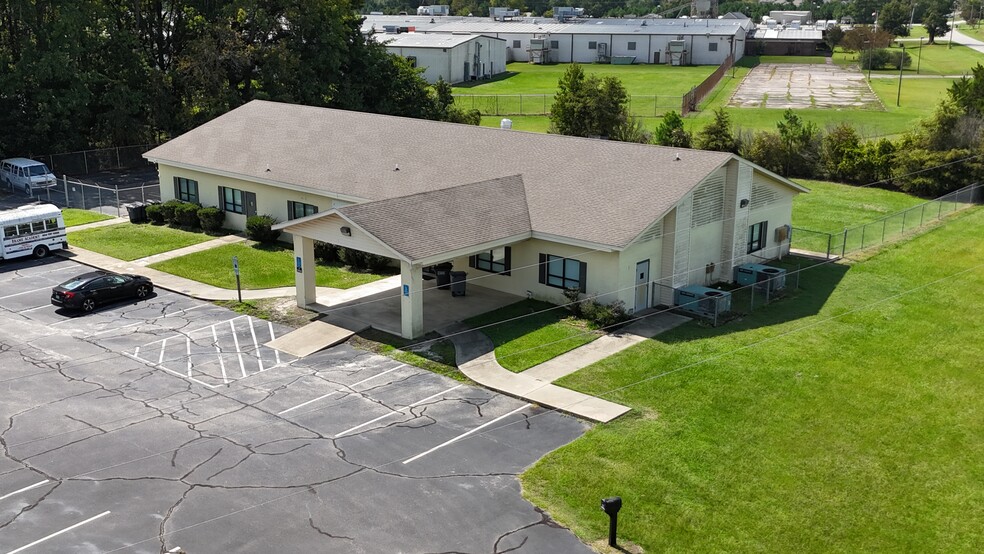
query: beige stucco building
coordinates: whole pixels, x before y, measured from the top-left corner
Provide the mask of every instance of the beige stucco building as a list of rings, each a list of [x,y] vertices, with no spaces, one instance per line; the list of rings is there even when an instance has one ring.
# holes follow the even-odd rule
[[[672,302],[672,288],[732,280],[734,266],[773,259],[788,251],[793,197],[805,188],[732,154],[521,132],[259,101],[254,101],[148,152],[145,157],[159,166],[164,200],[176,197],[226,209],[228,227],[243,228],[248,213],[269,213],[283,222],[279,226],[292,236],[298,265],[297,302],[302,306],[315,303],[313,244],[317,240],[398,259],[402,269],[402,334],[409,339],[423,334],[423,269],[438,263],[451,261],[456,269],[468,270],[469,282],[498,291],[562,302],[564,288],[577,288],[605,303],[620,299],[632,311]]]

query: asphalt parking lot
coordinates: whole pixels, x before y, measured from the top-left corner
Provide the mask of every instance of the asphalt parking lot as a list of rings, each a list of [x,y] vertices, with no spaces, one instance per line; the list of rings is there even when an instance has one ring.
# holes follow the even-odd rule
[[[0,264],[0,447],[0,552],[163,552],[178,546],[193,554],[204,552],[509,552],[564,553],[591,552],[572,535],[522,498],[516,475],[544,454],[579,437],[587,427],[582,421],[343,345],[299,360],[262,345],[288,329],[162,290],[143,302],[122,302],[79,317],[49,304],[50,287],[87,270],[73,261],[55,258]]]

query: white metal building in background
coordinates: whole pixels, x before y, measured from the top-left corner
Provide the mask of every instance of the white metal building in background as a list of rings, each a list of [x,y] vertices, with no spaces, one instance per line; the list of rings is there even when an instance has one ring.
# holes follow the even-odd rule
[[[756,27],[750,19],[590,19],[569,23],[558,23],[548,18],[528,18],[523,20],[497,21],[485,18],[394,16],[369,16],[363,23],[363,33],[376,33],[402,28],[420,34],[450,34],[461,33],[476,34],[505,39],[507,62],[531,60],[531,40],[543,40],[546,51],[540,56],[545,63],[592,63],[618,57],[634,58],[634,63],[654,64],[667,63],[671,41],[685,41],[687,64],[704,65],[719,65],[734,51],[736,61],[744,55],[746,35]]]
[[[429,83],[436,83],[439,77],[452,84],[472,80],[489,78],[506,70],[506,40],[498,38],[473,34],[427,34],[415,33],[377,34],[372,37],[384,44],[390,53],[409,59],[418,67],[424,68],[423,76]]]

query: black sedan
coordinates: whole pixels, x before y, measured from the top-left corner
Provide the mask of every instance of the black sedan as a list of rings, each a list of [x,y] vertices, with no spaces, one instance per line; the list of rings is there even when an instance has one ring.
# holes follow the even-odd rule
[[[127,274],[118,274],[105,271],[94,271],[80,275],[53,288],[51,299],[52,305],[89,312],[93,310],[97,305],[129,298],[144,299],[153,292],[153,284],[149,278],[137,275]]]

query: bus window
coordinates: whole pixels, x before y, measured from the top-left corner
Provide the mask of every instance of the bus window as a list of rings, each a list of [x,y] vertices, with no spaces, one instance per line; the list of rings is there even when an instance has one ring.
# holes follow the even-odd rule
[[[44,221],[34,221],[36,222],[32,222],[32,231],[35,232],[43,232],[44,230]]]
[[[4,229],[4,236],[9,237],[16,236],[17,234],[17,230],[15,226],[5,226]]]
[[[57,219],[51,218],[53,219],[48,219],[45,221],[46,227],[49,230],[57,230],[58,228],[58,224]]]
[[[30,224],[18,224],[18,234],[21,235],[27,235],[31,233]]]

